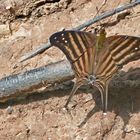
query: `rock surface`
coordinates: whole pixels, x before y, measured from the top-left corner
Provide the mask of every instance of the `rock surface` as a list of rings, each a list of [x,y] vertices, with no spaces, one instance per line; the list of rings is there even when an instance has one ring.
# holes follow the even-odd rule
[[[70,109],[72,116],[64,111],[62,109],[68,97],[70,91],[57,91],[53,92],[36,94],[20,100],[7,102],[0,105],[0,140],[60,140],[123,140],[140,140],[140,96],[140,89],[133,88],[130,90],[120,85],[119,90],[117,87],[110,91],[111,93],[109,97],[109,110],[107,116],[103,117],[100,109],[95,104],[96,101],[101,99],[99,94],[93,94],[95,101],[92,99],[92,89],[83,90],[79,90],[70,104]],[[1,78],[8,75],[21,72],[48,64],[60,60],[65,59],[65,57],[61,51],[53,47],[42,54],[22,63],[18,63],[19,58],[31,50],[36,49],[43,44],[47,43],[48,37],[53,33],[63,28],[70,29],[79,25],[95,16],[97,12],[97,7],[101,6],[101,1],[91,0],[35,0],[0,0],[0,76]],[[107,35],[122,34],[134,36],[140,36],[140,5],[139,5],[127,11],[121,13],[129,13],[124,16],[120,14],[110,17],[100,22],[108,24],[107,30]],[[131,0],[124,0],[116,1],[108,0],[99,13],[105,12],[124,4],[125,4]],[[140,61],[134,61],[125,66],[123,70],[127,71],[130,69],[140,67]],[[98,24],[89,27],[89,31]]]

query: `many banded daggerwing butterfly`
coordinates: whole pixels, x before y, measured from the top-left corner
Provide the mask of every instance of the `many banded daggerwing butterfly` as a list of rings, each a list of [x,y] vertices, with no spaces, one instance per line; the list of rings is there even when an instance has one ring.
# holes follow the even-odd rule
[[[136,60],[140,58],[140,38],[138,37],[129,36],[121,35],[116,35],[108,37],[106,37],[105,29],[104,31],[102,28],[98,34],[80,31],[72,31],[70,30],[66,31],[62,31],[55,33],[50,37],[50,41],[51,45],[58,47],[59,49],[63,51],[70,63],[75,73],[75,79],[76,79],[72,90],[68,99],[65,105],[66,109],[72,97],[75,93],[79,87],[85,84],[90,84],[97,87],[101,94],[101,99],[103,108],[103,112],[105,115],[107,111],[108,97],[108,86],[111,79],[124,65],[131,61],[132,61]]]

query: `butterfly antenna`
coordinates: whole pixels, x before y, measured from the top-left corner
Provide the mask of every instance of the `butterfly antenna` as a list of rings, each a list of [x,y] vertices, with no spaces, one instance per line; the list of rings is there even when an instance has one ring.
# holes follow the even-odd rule
[[[68,105],[74,95],[78,89],[79,88],[83,85],[83,83],[79,81],[75,81],[74,84],[74,85],[71,92],[69,97],[65,105],[63,106],[67,109],[68,109]]]

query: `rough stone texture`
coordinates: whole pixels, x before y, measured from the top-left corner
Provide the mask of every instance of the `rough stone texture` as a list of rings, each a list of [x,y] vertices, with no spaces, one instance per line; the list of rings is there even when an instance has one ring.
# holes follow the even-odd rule
[[[140,140],[140,115],[139,111],[140,105],[140,89],[126,89],[123,85],[119,85],[119,88],[115,88],[110,90],[111,93],[109,97],[109,110],[107,116],[104,118],[100,109],[94,104],[100,99],[99,94],[92,95],[92,89],[83,90],[79,90],[77,94],[74,96],[74,100],[70,104],[71,115],[63,110],[62,109],[68,97],[70,91],[59,91],[32,95],[22,100],[14,102],[13,100],[0,105],[0,140],[48,140],[103,140]],[[21,56],[47,42],[48,37],[53,33],[63,28],[69,29],[77,26],[96,15],[96,7],[101,5],[101,1],[91,0],[62,0],[58,1],[50,0],[35,0],[37,1],[29,0],[0,0],[0,77],[16,73],[21,72],[53,62],[64,59],[65,58],[62,52],[54,47],[43,53],[23,63],[18,63],[18,60]],[[116,15],[100,22],[108,23],[106,30],[108,35],[121,34],[125,34],[135,36],[140,36],[140,5],[130,10],[130,14],[120,19],[120,16]],[[120,5],[126,4],[129,0],[123,0],[119,1],[115,0],[108,0],[106,4],[99,13],[110,10]],[[140,61],[136,61],[125,66],[124,70],[126,71],[131,68],[135,68],[140,67]],[[94,26],[88,28],[90,31]],[[94,97],[95,100],[91,99]],[[93,109],[95,107],[98,109]]]

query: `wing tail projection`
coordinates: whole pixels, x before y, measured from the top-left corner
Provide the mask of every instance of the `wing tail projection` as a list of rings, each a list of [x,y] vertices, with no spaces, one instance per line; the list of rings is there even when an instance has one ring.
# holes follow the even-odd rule
[[[101,94],[101,95],[102,109],[105,116],[107,112],[108,100],[108,87],[110,80],[104,81],[97,80],[97,82],[95,84],[96,88],[97,87]]]

